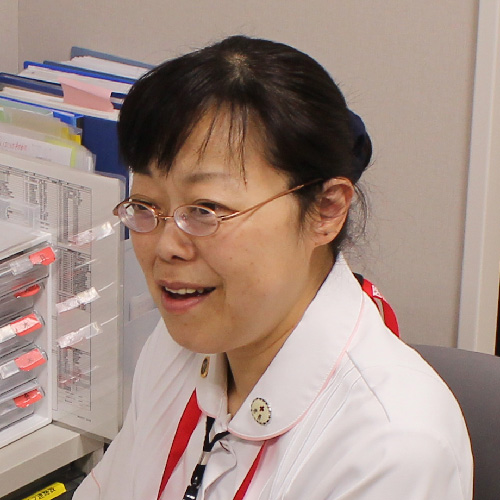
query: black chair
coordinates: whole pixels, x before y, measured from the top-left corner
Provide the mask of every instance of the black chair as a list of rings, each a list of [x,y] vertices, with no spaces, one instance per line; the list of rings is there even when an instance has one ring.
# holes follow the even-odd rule
[[[500,358],[492,355],[463,350],[455,348],[423,345],[413,346],[444,380],[454,394],[462,409],[470,435],[474,459],[474,500],[500,500]]]

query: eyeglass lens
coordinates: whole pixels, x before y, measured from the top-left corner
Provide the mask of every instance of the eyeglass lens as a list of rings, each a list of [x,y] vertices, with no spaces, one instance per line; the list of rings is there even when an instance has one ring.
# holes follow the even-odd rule
[[[209,210],[199,206],[182,206],[174,211],[174,219],[179,228],[191,235],[204,236],[214,233],[218,227],[219,221],[214,213]]]
[[[157,223],[155,215],[152,209],[141,204],[134,203],[124,203],[118,207],[118,214],[123,224],[133,231],[140,232],[147,232],[151,231],[156,227]]]
[[[214,233],[218,227],[219,222],[215,214],[209,210],[200,206],[182,206],[175,209],[173,217],[175,222],[180,229],[189,234],[199,236],[205,236]],[[130,229],[137,232],[150,232],[157,226],[157,217],[155,214],[154,209],[142,204],[132,202],[128,202],[121,205],[118,210],[118,214],[122,222]]]

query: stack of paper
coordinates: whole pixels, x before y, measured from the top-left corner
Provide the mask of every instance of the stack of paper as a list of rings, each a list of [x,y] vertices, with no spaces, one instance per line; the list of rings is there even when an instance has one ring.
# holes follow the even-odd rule
[[[22,104],[0,99],[0,150],[8,153],[12,153],[52,162],[86,171],[94,171],[94,156],[88,149],[81,145],[81,129],[68,124],[63,123],[51,113],[47,114],[43,108],[35,108],[29,105],[23,108]]]
[[[0,72],[0,150],[48,160],[74,168],[88,171],[94,169],[100,172],[128,177],[127,169],[121,162],[119,156],[116,124],[120,107],[132,84],[153,66],[143,63],[73,46],[70,60],[60,62],[48,61],[41,62],[25,61],[23,70],[17,75]],[[51,131],[57,129],[53,122],[63,122],[67,127],[53,135]]]

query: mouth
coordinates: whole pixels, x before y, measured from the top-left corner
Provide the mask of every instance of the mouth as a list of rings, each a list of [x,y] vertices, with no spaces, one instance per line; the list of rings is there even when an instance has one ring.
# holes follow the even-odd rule
[[[172,289],[165,286],[164,285],[163,290],[168,297],[174,300],[184,300],[198,297],[210,294],[211,292],[215,290],[215,287],[188,288],[180,288]]]

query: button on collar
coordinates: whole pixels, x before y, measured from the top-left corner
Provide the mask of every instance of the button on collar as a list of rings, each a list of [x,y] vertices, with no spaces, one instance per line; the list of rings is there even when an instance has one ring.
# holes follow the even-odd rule
[[[268,403],[264,399],[260,398],[255,398],[251,404],[251,412],[253,417],[255,421],[261,425],[266,425],[270,421],[271,417],[271,409]]]

